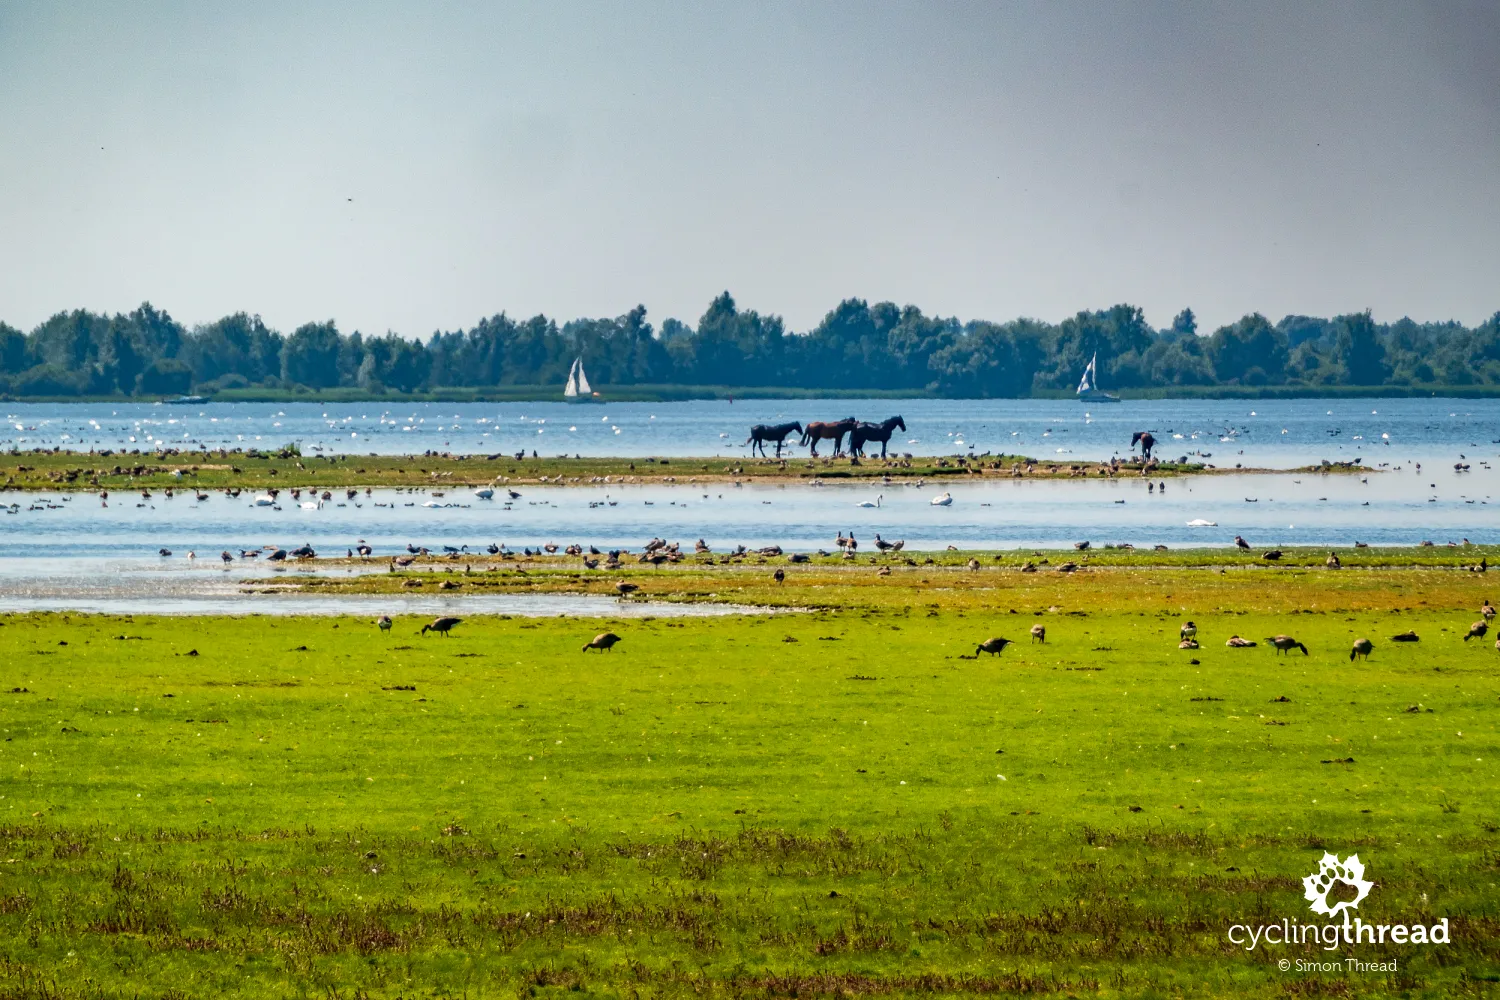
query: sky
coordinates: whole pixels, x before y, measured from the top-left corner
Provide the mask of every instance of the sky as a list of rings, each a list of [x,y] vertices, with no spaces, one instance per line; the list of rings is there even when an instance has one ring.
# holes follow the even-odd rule
[[[693,323],[719,291],[805,331],[845,297],[892,301],[963,319],[1051,319],[1128,301],[1160,327],[1191,306],[1206,331],[1248,313],[1328,315],[1371,308],[1378,319],[1486,320],[1500,305],[1500,5],[1482,0],[991,2],[635,2],[202,4],[85,2],[0,3],[0,319],[24,330],[69,308],[124,312],[147,300],[189,325],[243,310],[280,329],[333,318],[342,330],[422,336],[494,315],[617,316],[642,303],[655,323],[671,315]]]

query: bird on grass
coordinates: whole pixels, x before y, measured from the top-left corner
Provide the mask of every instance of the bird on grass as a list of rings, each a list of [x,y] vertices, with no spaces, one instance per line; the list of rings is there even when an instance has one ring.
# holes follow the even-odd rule
[[[1496,609],[1486,597],[1480,611],[1482,617],[1487,621],[1493,620],[1496,616]]]
[[[1270,550],[1262,553],[1262,559],[1268,561],[1275,561],[1280,560],[1283,554],[1281,550]]]
[[[1351,662],[1362,655],[1367,659],[1373,648],[1373,644],[1368,638],[1358,638],[1353,642],[1350,654],[1350,658]]]
[[[1488,630],[1488,622],[1483,619],[1472,624],[1464,637],[1464,641],[1475,638],[1483,638]]]
[[[1244,639],[1237,635],[1233,635],[1226,641],[1225,645],[1230,648],[1250,648],[1258,645],[1255,641]]]
[[[1183,638],[1179,644],[1179,648],[1186,650],[1197,650],[1201,646],[1195,638]]]
[[[1180,639],[1189,639],[1196,637],[1197,628],[1194,622],[1190,620],[1184,623],[1180,629]]]
[[[1031,637],[1033,642],[1038,642],[1045,643],[1046,639],[1046,629],[1044,625],[1037,623],[1032,626],[1030,630]]]
[[[998,656],[1006,646],[1012,644],[1012,641],[1004,638],[992,637],[979,644],[976,649],[976,657],[982,652],[990,653]]]
[[[783,584],[785,579],[785,571],[781,568],[777,568],[773,574],[773,578],[777,584]]]
[[[1410,643],[1419,641],[1419,636],[1413,629],[1408,631],[1392,636],[1390,641],[1397,642]]]
[[[639,586],[635,584],[621,581],[615,584],[615,588],[622,600],[630,595],[638,590]]]
[[[607,652],[622,638],[612,632],[606,632],[598,635],[592,640],[582,646],[582,651],[586,652],[590,649],[597,649]]]
[[[1330,550],[1327,559],[1324,561],[1327,568],[1336,570],[1341,568],[1341,562],[1335,551]]]
[[[422,627],[421,634],[432,631],[440,633],[446,638],[451,629],[463,620],[457,617],[439,617],[429,624]]]
[[[381,616],[374,621],[382,632],[389,632],[392,627],[392,620],[388,614]]]
[[[1276,647],[1277,655],[1288,653],[1293,649],[1301,649],[1305,656],[1310,655],[1305,645],[1292,637],[1283,634],[1273,637],[1269,637],[1264,640]]]
[[[1249,551],[1251,547],[1247,541],[1242,536],[1236,535],[1234,539],[1237,548],[1244,551]]]

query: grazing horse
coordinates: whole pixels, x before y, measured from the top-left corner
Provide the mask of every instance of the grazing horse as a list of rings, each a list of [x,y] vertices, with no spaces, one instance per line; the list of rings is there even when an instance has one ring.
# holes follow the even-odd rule
[[[784,440],[791,432],[796,431],[800,435],[803,431],[802,423],[793,421],[788,423],[773,425],[756,425],[751,428],[750,435],[746,443],[751,445],[752,457],[759,446],[761,455],[765,458],[764,443],[767,439],[775,441],[777,457],[780,458],[780,454],[784,444]]]
[[[903,419],[900,415],[888,418],[880,423],[860,422],[850,432],[850,454],[863,456],[863,448],[866,442],[877,441],[882,445],[882,459],[886,458],[887,447],[895,427],[899,427],[904,433],[907,429]]]
[[[1151,457],[1151,453],[1156,441],[1151,433],[1143,431],[1138,431],[1133,434],[1131,443],[1132,449],[1138,442],[1141,446],[1144,460],[1149,461]]]
[[[854,430],[858,423],[857,419],[851,416],[835,422],[809,422],[803,430],[803,437],[798,444],[804,445],[811,444],[811,456],[817,457],[816,447],[820,440],[829,439],[835,442],[835,456],[842,451],[843,437]]]

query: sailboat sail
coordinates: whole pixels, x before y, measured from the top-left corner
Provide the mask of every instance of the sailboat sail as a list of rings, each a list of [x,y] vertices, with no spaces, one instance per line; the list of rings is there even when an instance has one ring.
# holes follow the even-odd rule
[[[578,393],[586,396],[591,394],[592,391],[583,369],[581,357],[575,360],[576,373],[577,377],[577,389]]]
[[[579,393],[578,377],[581,367],[581,359],[576,359],[570,371],[564,393],[565,397],[576,397]]]
[[[1097,390],[1097,380],[1096,371],[1097,353],[1095,353],[1084,371],[1077,391],[1078,395]]]

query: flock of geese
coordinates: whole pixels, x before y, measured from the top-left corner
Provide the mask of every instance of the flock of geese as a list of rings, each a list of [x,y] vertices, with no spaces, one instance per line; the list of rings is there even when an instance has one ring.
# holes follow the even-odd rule
[[[1497,613],[1495,606],[1486,597],[1480,610],[1481,619],[1471,624],[1463,638],[1463,642],[1485,638]],[[1277,656],[1298,649],[1306,656],[1311,654],[1306,645],[1294,637],[1286,634],[1279,634],[1262,640],[1275,649]],[[1191,651],[1200,649],[1197,624],[1189,619],[1180,626],[1178,649]],[[992,637],[978,644],[974,656],[984,653],[998,655],[1008,646],[1014,644],[1012,640],[1000,637]],[[1353,641],[1349,655],[1350,661],[1369,657],[1375,646],[1370,639],[1362,637]],[[1253,648],[1259,646],[1256,641],[1243,638],[1235,634],[1226,639],[1225,646],[1234,649]],[[1412,629],[1391,637],[1390,641],[1400,643],[1415,643],[1420,641],[1419,634]],[[1046,627],[1039,623],[1032,626],[1030,633],[1033,642],[1046,642]],[[1500,636],[1494,646],[1500,652]]]
[[[418,634],[425,634],[432,632],[447,637],[452,630],[464,620],[460,617],[442,616],[423,626]],[[585,653],[592,649],[608,653],[622,638],[609,630],[599,634],[583,645],[582,649]],[[376,618],[374,624],[384,633],[390,633],[394,624],[392,617],[387,614]]]

